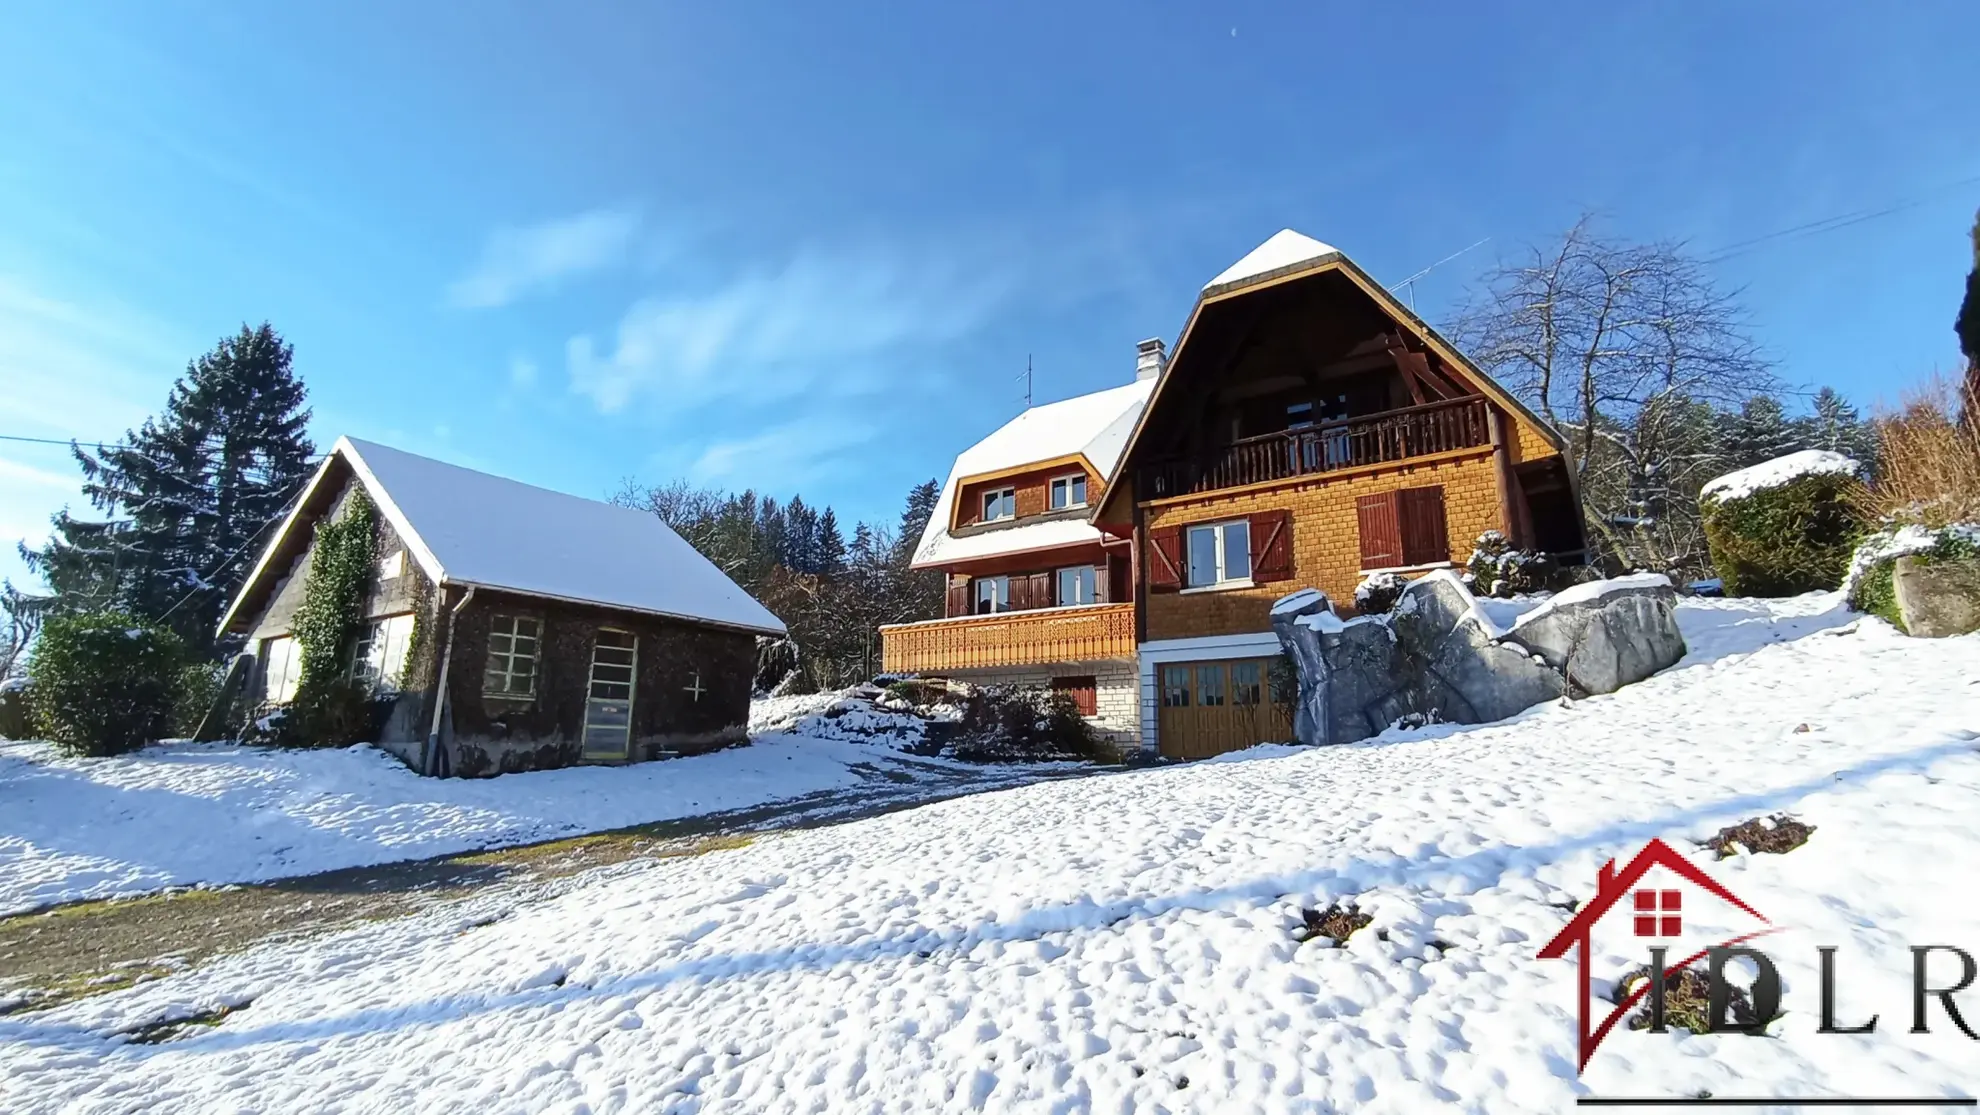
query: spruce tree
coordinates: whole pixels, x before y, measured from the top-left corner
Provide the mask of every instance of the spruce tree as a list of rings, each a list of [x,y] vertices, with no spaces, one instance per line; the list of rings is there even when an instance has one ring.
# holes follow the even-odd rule
[[[905,565],[917,548],[940,495],[940,484],[932,478],[911,489],[901,516],[896,545],[900,552],[901,563]]]
[[[1862,420],[1858,411],[1840,393],[1829,387],[1822,387],[1815,397],[1812,414],[1802,422],[1806,447],[1828,450],[1848,456],[1867,466],[1874,464],[1875,454],[1874,434],[1868,424]]]
[[[170,626],[196,654],[217,651],[213,630],[222,609],[238,587],[269,524],[280,517],[312,471],[315,451],[307,436],[306,388],[292,370],[293,349],[267,324],[243,328],[189,364],[170,392],[164,410],[113,446],[71,447],[84,476],[83,492],[104,519],[75,519],[66,510],[54,518],[55,533],[45,550],[21,552],[54,592],[50,608],[58,613],[116,607]]]
[[[1974,263],[1967,277],[1964,295],[1955,324],[1961,350],[1970,368],[1980,365],[1980,216],[1976,216],[1976,221],[1971,233],[1973,245]]]
[[[1744,468],[1806,448],[1801,431],[1788,419],[1780,402],[1769,395],[1755,395],[1746,400],[1737,414],[1726,416],[1724,423],[1723,451],[1731,468]]]
[[[846,562],[846,545],[838,524],[835,511],[828,506],[818,520],[818,540],[817,545],[818,573],[828,576],[836,576],[844,570]]]

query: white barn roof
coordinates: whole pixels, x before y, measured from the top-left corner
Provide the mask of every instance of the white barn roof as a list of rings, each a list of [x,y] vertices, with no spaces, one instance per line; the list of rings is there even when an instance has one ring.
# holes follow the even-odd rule
[[[913,565],[925,566],[1102,540],[1102,533],[1084,519],[1063,519],[991,529],[957,538],[948,529],[962,479],[1079,454],[1104,478],[1110,476],[1155,382],[1152,378],[1029,409],[963,452],[956,460],[915,553]]]
[[[309,486],[321,485],[333,459],[344,459],[421,568],[435,584],[470,585],[714,624],[768,634],[784,634],[784,624],[652,513],[557,492],[356,439],[341,437]],[[220,627],[226,629],[293,527],[309,498],[306,492],[241,588]]]

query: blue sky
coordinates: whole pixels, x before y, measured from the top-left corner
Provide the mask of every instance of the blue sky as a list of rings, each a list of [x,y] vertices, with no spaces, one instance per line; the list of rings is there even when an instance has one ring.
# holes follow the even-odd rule
[[[1379,278],[1393,282],[1485,236],[1492,240],[1416,285],[1418,308],[1437,321],[1490,256],[1563,228],[1592,206],[1623,236],[1687,238],[1706,251],[1825,217],[1919,200],[1902,211],[1819,236],[1781,238],[1718,265],[1724,283],[1743,288],[1760,339],[1791,381],[1834,384],[1867,406],[1957,359],[1950,323],[1958,301],[1980,176],[1980,7],[1969,2],[1702,4],[1415,5],[1095,4],[326,4],[6,4],[0,47],[0,435],[112,438],[156,409],[187,360],[245,321],[271,320],[295,345],[323,444],[346,432],[585,495],[673,477],[832,502],[846,517],[894,517],[904,490],[1019,410],[1027,355],[1041,402],[1126,382],[1139,338],[1175,335],[1201,283],[1285,225],[1339,245]],[[0,572],[19,577],[10,539],[44,534],[46,515],[78,496],[64,449],[0,442]]]

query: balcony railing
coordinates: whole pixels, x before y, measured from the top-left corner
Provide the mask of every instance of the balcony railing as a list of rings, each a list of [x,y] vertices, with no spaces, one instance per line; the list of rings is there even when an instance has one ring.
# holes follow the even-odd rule
[[[897,673],[1017,666],[1062,662],[1133,658],[1135,651],[1133,603],[1118,603],[976,616],[881,627],[884,670]]]
[[[1158,499],[1362,467],[1490,444],[1490,433],[1485,400],[1475,395],[1246,438],[1212,449],[1198,457],[1151,462],[1139,471],[1138,499]]]

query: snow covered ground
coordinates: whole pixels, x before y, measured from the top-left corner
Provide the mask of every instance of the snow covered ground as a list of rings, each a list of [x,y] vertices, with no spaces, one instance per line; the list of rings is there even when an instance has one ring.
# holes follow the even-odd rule
[[[0,743],[0,916],[56,902],[148,892],[172,886],[247,882],[550,839],[646,823],[745,809],[864,785],[858,766],[886,768],[895,784],[962,765],[924,759],[904,764],[894,748],[858,742],[858,733],[845,730],[832,739],[760,733],[752,746],[631,768],[578,768],[480,780],[422,778],[375,748],[288,752],[223,744],[171,744],[112,759],[70,759],[43,743]],[[831,698],[794,698],[752,714],[775,716],[800,701],[823,707]]]
[[[11,1111],[645,1112],[650,1111],[1569,1111],[1576,1095],[1972,1094],[1977,1043],[1957,1034],[1935,1006],[1933,1034],[1909,1035],[1911,944],[1980,945],[1980,677],[1980,637],[1916,641],[1841,611],[1833,595],[1778,602],[1686,600],[1679,611],[1693,653],[1672,670],[1622,691],[1480,727],[1432,726],[1333,749],[1264,748],[1216,761],[988,793],[693,858],[619,865],[546,901],[434,913],[225,957],[204,969],[42,1012],[0,1018],[0,1108]],[[1667,839],[1787,930],[1770,940],[1787,992],[1770,1039],[1617,1031],[1576,1078],[1574,964],[1534,959],[1610,857],[1631,855],[1651,836]],[[1817,828],[1797,851],[1716,860],[1692,843],[1726,825],[1782,810]],[[1841,1023],[1883,1016],[1871,1035],[1817,1035],[1815,944],[1841,945]],[[1294,940],[1300,910],[1347,899],[1375,917],[1343,946]],[[124,1036],[142,1026],[231,1007],[228,1017],[152,1045]],[[1642,957],[1603,953],[1596,973],[1611,980]],[[1979,989],[1964,995],[1968,1019],[1980,1018]]]

